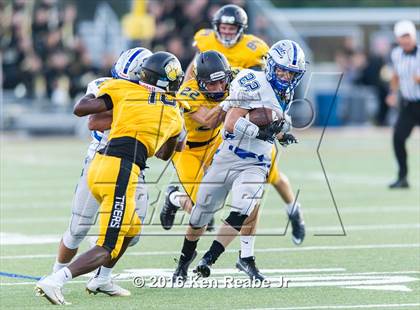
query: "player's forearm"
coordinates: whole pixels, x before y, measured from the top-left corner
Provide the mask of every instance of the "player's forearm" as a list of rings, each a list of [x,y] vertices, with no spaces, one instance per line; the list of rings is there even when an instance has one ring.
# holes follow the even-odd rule
[[[155,156],[165,161],[169,160],[174,152],[176,147],[178,143],[178,137],[173,137],[169,139],[168,139],[156,153]]]
[[[216,128],[223,122],[226,115],[226,112],[223,111],[220,106],[216,106],[210,110],[204,107],[202,107],[197,111],[191,115],[192,118],[199,123],[209,128],[214,129]]]
[[[91,114],[103,112],[104,112],[110,109],[108,109],[104,99],[100,98],[95,98],[93,94],[88,94],[81,98],[75,105],[72,113],[79,117],[84,116]]]
[[[112,120],[113,120],[112,115],[113,114],[108,111],[104,112],[90,115],[89,114],[88,125],[89,130],[94,130],[103,131],[107,130],[111,128]]]
[[[205,120],[207,124],[208,127],[213,129],[218,127],[225,119],[226,115],[226,112],[222,110],[223,109],[219,106],[216,106],[206,114]]]

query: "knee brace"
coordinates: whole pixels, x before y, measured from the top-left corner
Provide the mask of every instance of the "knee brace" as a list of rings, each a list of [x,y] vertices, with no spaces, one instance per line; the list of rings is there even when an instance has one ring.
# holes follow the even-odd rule
[[[225,222],[231,226],[239,232],[241,229],[244,222],[248,216],[244,214],[241,214],[237,212],[230,212],[229,216],[225,219]]]

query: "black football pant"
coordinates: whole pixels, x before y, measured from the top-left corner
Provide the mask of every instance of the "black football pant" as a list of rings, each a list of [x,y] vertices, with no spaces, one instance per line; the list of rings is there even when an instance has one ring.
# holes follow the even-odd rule
[[[399,179],[406,178],[408,172],[407,163],[406,141],[413,129],[416,125],[420,125],[420,101],[409,101],[403,100],[400,112],[396,123],[394,128],[393,141],[393,145],[396,158],[398,163],[399,169],[399,173],[398,175]]]

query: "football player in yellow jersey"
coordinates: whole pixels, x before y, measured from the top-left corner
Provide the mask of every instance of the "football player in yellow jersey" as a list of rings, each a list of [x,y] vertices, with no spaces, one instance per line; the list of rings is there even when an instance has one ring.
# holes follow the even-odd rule
[[[248,18],[246,12],[238,6],[234,5],[225,5],[216,12],[212,20],[213,29],[201,29],[195,35],[193,45],[200,53],[209,50],[215,50],[221,53],[225,56],[232,67],[249,68],[259,70],[263,69],[265,64],[265,57],[269,49],[268,45],[261,39],[253,35],[243,33],[247,28]],[[192,76],[193,63],[191,63],[186,72],[186,78]]]
[[[185,149],[180,152],[175,152],[172,160],[180,181],[187,195],[181,193],[178,186],[169,186],[166,193],[167,198],[164,206],[161,211],[160,218],[163,228],[168,230],[172,227],[178,206],[190,213],[195,200],[200,182],[222,140],[220,133],[224,114],[220,113],[220,118],[215,118],[210,121],[206,121],[206,115],[216,110],[219,111],[218,105],[226,98],[228,88],[232,79],[231,69],[227,60],[221,53],[214,51],[208,51],[198,55],[195,59],[195,78],[186,81],[181,87],[176,97],[178,101],[188,103],[190,108],[184,112],[185,128],[187,132]],[[168,199],[175,200],[175,206],[168,201]]]
[[[122,256],[131,240],[140,232],[141,222],[135,210],[135,195],[140,171],[145,168],[147,158],[156,155],[167,161],[172,155],[183,127],[183,120],[179,104],[168,92],[176,92],[183,78],[182,68],[177,58],[170,53],[158,52],[146,59],[140,70],[139,83],[118,79],[106,81],[101,85],[98,96],[84,97],[75,106],[75,115],[81,116],[108,111],[112,109],[113,119],[107,145],[95,155],[88,172],[88,183],[92,194],[100,204],[99,217],[99,234],[96,246],[82,254],[69,265],[39,281],[36,287],[39,294],[45,297],[53,304],[66,304],[61,290],[64,284],[73,278],[92,271],[101,266],[113,267],[118,260]]]
[[[215,14],[212,21],[213,29],[205,29],[198,31],[194,37],[193,45],[197,48],[200,53],[210,49],[215,50],[225,55],[232,67],[238,67],[262,70],[265,65],[265,58],[269,48],[264,41],[252,35],[243,34],[247,27],[248,18],[246,12],[238,6],[234,5],[225,5],[218,10]],[[273,148],[273,162],[267,182],[273,185],[286,204],[286,210],[292,225],[292,239],[295,244],[301,244],[304,238],[305,232],[303,220],[290,217],[290,215],[299,203],[295,201],[295,197],[289,181],[286,175],[278,171],[276,162],[275,148]],[[254,213],[248,220],[252,225],[245,225],[241,231],[241,251],[237,266],[242,270],[246,272],[251,269],[255,270],[254,248],[255,237],[251,235],[255,234],[258,213]],[[189,66],[186,72],[186,78],[193,76],[193,61]],[[215,111],[217,116],[220,113]]]

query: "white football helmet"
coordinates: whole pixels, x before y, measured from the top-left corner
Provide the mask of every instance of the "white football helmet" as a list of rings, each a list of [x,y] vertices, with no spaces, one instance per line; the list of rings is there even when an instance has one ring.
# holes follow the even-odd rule
[[[122,52],[117,61],[113,66],[111,70],[112,77],[118,79],[123,79],[128,80],[134,82],[138,82],[140,73],[141,67],[145,60],[152,55],[151,51],[145,48],[138,47]]]
[[[267,62],[265,70],[267,79],[270,83],[274,90],[282,95],[290,94],[296,88],[303,76],[306,70],[306,65],[304,52],[298,44],[291,40],[281,40],[274,44],[270,49],[267,56]],[[289,72],[289,78],[286,78],[284,72]]]

